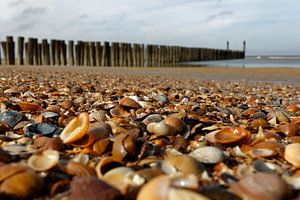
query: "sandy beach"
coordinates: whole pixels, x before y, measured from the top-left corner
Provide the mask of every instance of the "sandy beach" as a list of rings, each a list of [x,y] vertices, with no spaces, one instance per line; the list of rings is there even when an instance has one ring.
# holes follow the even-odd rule
[[[242,81],[257,82],[269,82],[289,84],[300,84],[300,68],[237,68],[209,67],[186,67],[178,68],[180,67],[172,68],[150,68],[116,67],[81,67],[59,66],[0,66],[2,76],[5,76],[5,73],[14,71],[25,72],[32,72],[40,75],[44,72],[69,73],[80,75],[84,74],[99,75],[103,74],[108,75],[119,75],[141,77],[141,76],[164,77],[174,78],[179,79],[210,80]]]

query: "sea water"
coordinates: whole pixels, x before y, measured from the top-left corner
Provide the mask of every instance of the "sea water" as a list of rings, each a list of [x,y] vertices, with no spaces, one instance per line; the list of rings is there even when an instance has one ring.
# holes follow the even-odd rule
[[[264,67],[289,67],[300,68],[300,56],[248,56],[244,59],[229,60],[209,61],[189,62],[184,64],[201,66],[218,67],[243,67],[247,68]]]

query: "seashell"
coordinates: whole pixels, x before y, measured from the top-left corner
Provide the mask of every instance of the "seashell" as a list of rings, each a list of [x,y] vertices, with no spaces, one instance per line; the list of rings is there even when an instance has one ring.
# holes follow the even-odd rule
[[[3,146],[2,149],[6,151],[11,155],[18,155],[31,154],[26,147],[27,146],[21,145],[6,145],[8,146]]]
[[[180,200],[185,199],[202,200],[208,200],[210,199],[200,194],[193,191],[179,188],[170,188],[168,195],[167,200]]]
[[[89,126],[89,117],[88,113],[81,113],[81,114],[69,122],[69,123],[64,129],[60,135],[60,137],[64,144],[67,144],[72,143],[80,139],[88,132]]]
[[[139,192],[137,198],[137,200],[165,200],[167,199],[170,187],[170,181],[169,177],[165,175],[161,175],[156,177],[144,185]]]
[[[6,94],[8,94],[13,95],[18,94],[22,93],[20,92],[22,91],[16,88],[8,88],[10,89],[7,89],[2,93]]]
[[[291,112],[295,112],[293,113],[300,111],[300,108],[295,105],[290,105],[286,107],[286,110]]]
[[[65,109],[69,109],[73,106],[73,102],[70,100],[66,100],[58,104],[60,106]]]
[[[81,105],[86,103],[87,99],[86,98],[81,96],[81,97],[76,98],[74,101],[74,103],[76,106]]]
[[[293,143],[300,143],[300,136],[292,136],[287,138],[288,140],[289,141]]]
[[[101,199],[106,200],[114,200],[123,199],[121,194],[117,189],[113,187],[101,180],[96,178],[97,177],[79,177],[75,179],[71,182],[71,186],[69,199],[76,200],[81,200],[86,199],[93,200],[97,200]]]
[[[5,111],[0,114],[0,122],[4,122],[5,123],[10,127],[12,128],[22,120],[23,116],[23,114],[19,112],[13,111]]]
[[[143,178],[146,182],[148,182],[152,179],[156,177],[164,174],[164,173],[161,169],[155,168],[146,168],[144,169],[143,169],[136,171],[136,174]]]
[[[205,195],[207,197],[212,200],[242,200],[238,196],[232,193],[227,190],[226,190],[221,186],[218,184],[214,185],[208,186],[202,188],[201,190],[201,194]]]
[[[91,122],[95,121],[98,122],[105,122],[106,120],[106,112],[104,110],[100,110],[100,111],[90,113],[89,117]]]
[[[300,156],[299,158],[300,150],[300,143],[292,143],[294,144],[290,144],[286,145],[284,153],[284,156],[285,160],[292,164],[295,167],[300,168]]]
[[[176,134],[176,130],[173,128],[165,124],[164,121],[159,121],[161,122],[153,122],[148,124],[147,127],[147,131],[154,134],[158,136],[167,136],[174,135]]]
[[[276,113],[275,111],[275,116],[278,122],[281,123],[289,123],[290,122],[290,118],[283,112],[281,111],[277,111]]]
[[[117,161],[122,161],[127,155],[132,156],[137,152],[135,152],[136,146],[136,137],[132,134],[121,134],[116,137],[115,140],[113,144],[112,153],[113,158]]]
[[[258,128],[260,127],[264,128],[268,126],[269,126],[269,124],[267,120],[260,118],[259,119],[255,119],[251,122],[250,127],[254,128]]]
[[[28,160],[28,166],[33,169],[37,171],[45,171],[50,169],[57,165],[59,160],[59,155],[58,151],[52,150],[44,150],[44,151],[38,154],[35,154],[31,156]]]
[[[72,87],[71,90],[72,93],[83,93],[84,92],[81,86],[80,85],[76,85]]]
[[[103,177],[104,174],[114,168],[122,166],[122,163],[119,162],[115,160],[111,157],[105,157],[101,159],[96,166],[95,169],[98,179],[99,178]]]
[[[214,138],[216,142],[216,143],[225,144],[230,144],[240,142],[245,139],[246,139],[246,137],[251,135],[251,133],[250,132],[243,128],[238,127],[236,128],[226,128],[222,129],[219,131],[215,133]]]
[[[143,123],[147,125],[153,122],[159,122],[164,119],[162,117],[160,114],[152,114],[148,116],[143,120]]]
[[[25,171],[22,171],[4,180],[0,186],[0,194],[4,196],[8,196],[4,199],[12,199],[10,198],[17,199],[31,199],[39,195],[42,189],[44,184],[43,179],[42,179],[35,173],[29,170]]]
[[[178,118],[174,117],[166,117],[168,118],[164,119],[164,123],[169,126],[175,129],[177,133],[183,133],[187,128],[187,126],[184,121]]]
[[[39,123],[37,124],[29,124],[25,129],[25,136],[28,137],[32,137],[36,134],[40,134],[44,136],[51,137],[54,135],[57,135],[62,131],[61,128],[60,128],[53,124],[49,123]]]
[[[50,138],[49,137],[41,136],[43,137],[38,137],[33,140],[33,146],[36,150],[37,149],[45,148],[46,144],[49,142]]]
[[[46,110],[46,111],[50,112],[59,113],[61,108],[59,105],[51,105],[47,107]]]
[[[65,146],[62,141],[59,137],[52,137],[54,138],[50,138],[50,141],[49,139],[45,146],[45,149],[47,149],[59,151],[63,151],[65,150]]]
[[[171,156],[167,156],[165,160],[175,167],[178,170],[183,173],[187,175],[190,174],[194,174],[198,176],[200,176],[205,169],[205,168],[199,161],[192,157],[188,155],[169,155]]]
[[[281,200],[288,199],[290,195],[290,190],[286,182],[281,179],[278,175],[269,173],[262,173],[260,172],[243,178],[237,183],[231,185],[231,190],[238,195],[243,199],[251,199],[272,200]]]
[[[41,106],[38,105],[34,103],[26,102],[18,102],[17,104],[20,108],[22,111],[27,112],[35,112],[41,109]]]
[[[99,140],[93,144],[93,151],[97,153],[97,155],[102,155],[107,149],[110,144],[110,142],[109,138],[104,138],[106,139]]]
[[[128,97],[124,97],[120,100],[119,104],[122,106],[128,107],[130,108],[137,109],[141,108],[141,105],[134,100]]]
[[[296,136],[298,134],[299,130],[299,126],[295,124],[289,123],[283,123],[285,124],[280,124],[278,127],[278,131],[279,131],[287,135],[288,136]]]
[[[58,116],[60,115],[55,112],[46,111],[48,112],[44,112],[43,111],[42,116],[47,119],[48,118],[60,117]]]
[[[133,178],[134,170],[130,169],[132,168],[124,167],[117,167],[107,172],[101,179],[102,180],[103,180],[110,185],[118,189],[123,195],[127,195],[128,189],[129,191],[129,187],[134,185]]]
[[[154,96],[154,99],[160,103],[161,105],[165,105],[165,104],[169,103],[169,100],[167,96],[163,94],[158,95]]]
[[[10,161],[11,157],[9,153],[0,148],[0,162],[1,162],[5,163]]]
[[[198,190],[199,188],[199,186],[198,177],[192,174],[185,176],[176,176],[171,178],[171,186],[178,188],[182,188],[189,189]]]
[[[198,148],[190,153],[189,152],[189,156],[190,156],[194,158],[203,163],[210,164],[215,164],[223,161],[225,157],[223,153],[219,148],[208,146],[204,147],[202,147]]]
[[[84,176],[96,176],[96,174],[93,168],[89,167],[88,166],[83,164],[79,162],[61,162],[59,165],[61,170],[65,172],[70,175],[75,176],[83,177]]]
[[[4,165],[0,165],[0,182],[2,182],[16,174],[27,171],[29,168],[25,166],[14,164],[6,164]]]

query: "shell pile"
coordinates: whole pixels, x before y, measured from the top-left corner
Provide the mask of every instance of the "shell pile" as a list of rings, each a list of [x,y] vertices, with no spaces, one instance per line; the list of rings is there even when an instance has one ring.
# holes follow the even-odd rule
[[[256,199],[269,200],[300,199],[300,86],[275,83],[253,83],[245,81],[204,81],[147,76],[103,75],[69,72],[63,76],[54,71],[19,71],[7,70],[1,73],[0,86],[0,199],[136,199],[140,200],[155,199],[161,200],[176,199]]]

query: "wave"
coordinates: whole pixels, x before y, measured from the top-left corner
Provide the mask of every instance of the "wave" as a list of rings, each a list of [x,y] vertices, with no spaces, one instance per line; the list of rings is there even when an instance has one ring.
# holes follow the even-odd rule
[[[300,57],[298,56],[268,56],[267,59],[274,60],[300,60]]]

